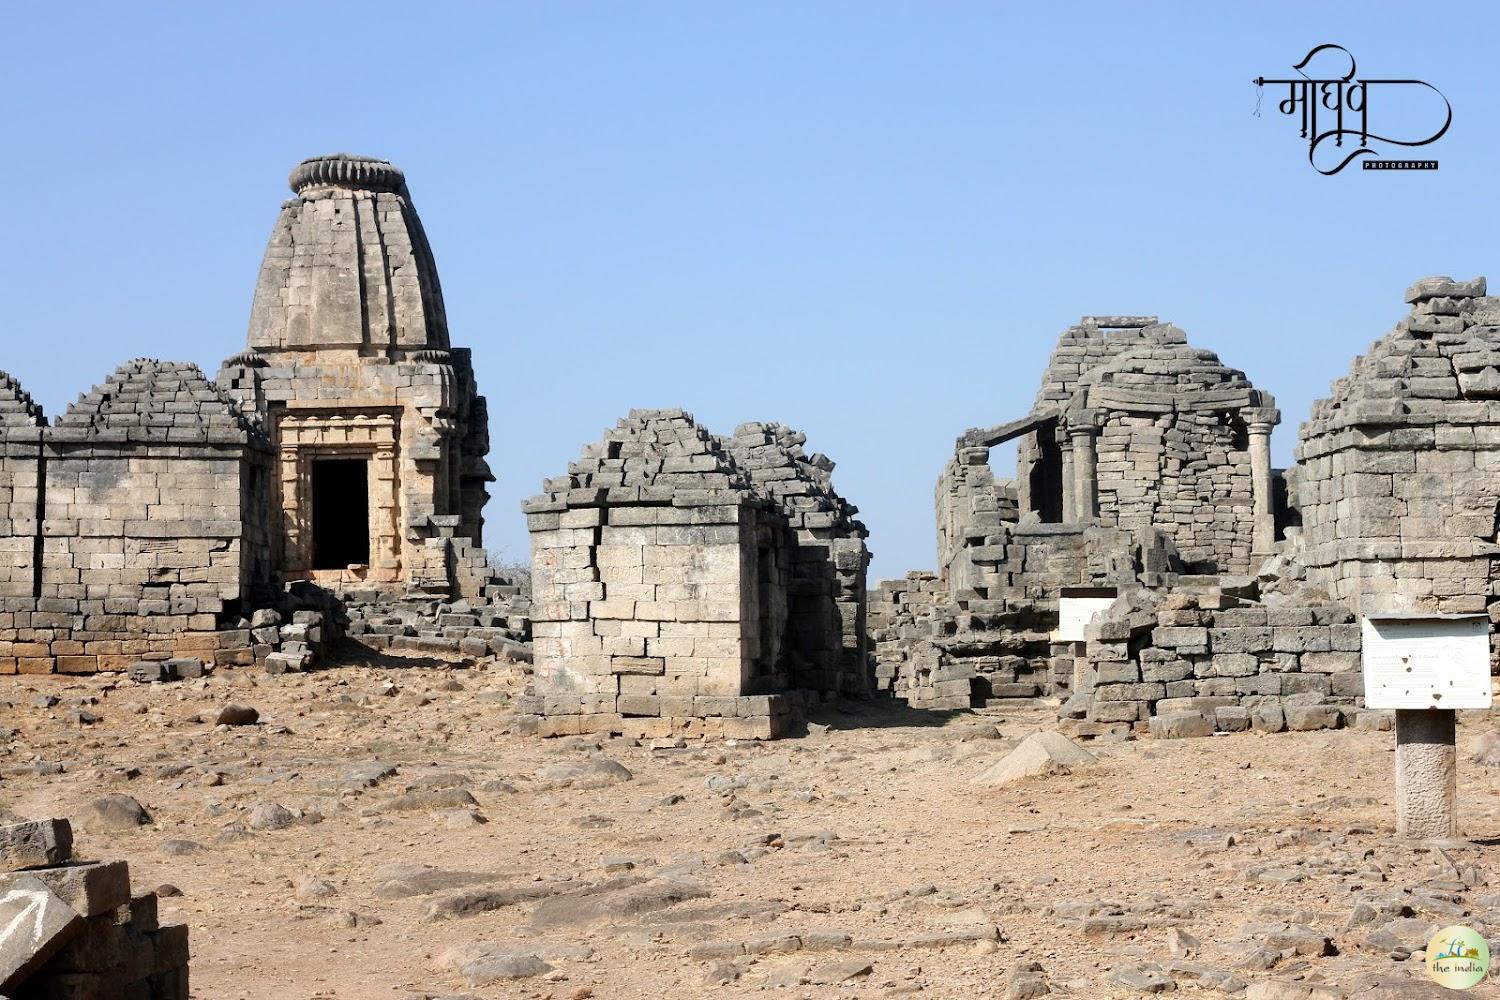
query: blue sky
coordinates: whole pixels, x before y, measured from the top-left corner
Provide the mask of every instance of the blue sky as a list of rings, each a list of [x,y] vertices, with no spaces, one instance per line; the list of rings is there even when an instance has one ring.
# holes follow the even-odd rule
[[[495,485],[486,542],[515,559],[528,551],[518,504],[632,406],[684,406],[720,434],[746,419],[789,422],[838,462],[835,485],[865,512],[878,579],[933,564],[932,485],[959,432],[1024,414],[1058,333],[1084,313],[1151,313],[1173,321],[1278,397],[1284,417],[1273,447],[1284,465],[1313,400],[1405,312],[1401,291],[1419,275],[1484,275],[1496,262],[1491,205],[1499,149],[1492,49],[1500,12],[1492,5],[1338,3],[1026,4],[906,3],[382,4],[7,5],[0,13],[6,207],[0,276],[6,306],[1,361],[54,414],[130,356],[192,359],[211,373],[243,343],[256,270],[292,165],[305,156],[337,150],[387,157],[403,168],[438,258],[454,344],[470,346],[490,405]],[[1361,76],[1422,78],[1441,89],[1455,109],[1450,135],[1418,155],[1440,159],[1439,172],[1318,175],[1269,89],[1258,119],[1252,77],[1285,77],[1313,44],[1333,41],[1355,53]]]

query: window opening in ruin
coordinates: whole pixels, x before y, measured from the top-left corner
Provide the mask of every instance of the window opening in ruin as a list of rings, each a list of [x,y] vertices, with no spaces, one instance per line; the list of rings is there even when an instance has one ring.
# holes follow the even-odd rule
[[[757,576],[758,628],[760,640],[760,648],[757,660],[760,674],[771,674],[774,669],[773,619],[772,610],[772,559],[769,547],[762,546],[757,549]]]
[[[368,565],[370,556],[370,527],[368,493],[368,461],[361,459],[325,459],[312,462],[312,509],[314,556],[313,569],[344,569],[351,565]]]
[[[1037,456],[1030,470],[1030,495],[1033,509],[1044,523],[1060,523],[1064,520],[1062,506],[1063,485],[1062,454],[1053,426],[1047,425],[1039,428],[1036,434]]]

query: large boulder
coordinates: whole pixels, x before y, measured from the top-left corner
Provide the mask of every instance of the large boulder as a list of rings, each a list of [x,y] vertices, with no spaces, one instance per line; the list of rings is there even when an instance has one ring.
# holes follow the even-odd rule
[[[1059,773],[1067,773],[1075,768],[1095,763],[1098,758],[1057,731],[1041,731],[1028,736],[1011,752],[972,780],[976,784],[987,786],[1003,786],[1029,777]]]

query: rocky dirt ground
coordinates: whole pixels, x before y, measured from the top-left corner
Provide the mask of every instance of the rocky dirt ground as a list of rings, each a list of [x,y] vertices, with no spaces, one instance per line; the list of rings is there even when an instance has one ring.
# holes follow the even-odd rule
[[[119,678],[8,677],[0,690],[0,807],[16,816],[67,816],[76,823],[79,855],[128,859],[137,888],[166,886],[161,918],[191,925],[193,995],[206,998],[785,997],[1127,997],[1159,992],[1272,1000],[1349,997],[1500,997],[1494,981],[1458,995],[1423,982],[1420,953],[1431,930],[1461,922],[1500,937],[1500,772],[1467,761],[1485,720],[1466,720],[1460,729],[1462,818],[1470,844],[1440,851],[1393,842],[1392,734],[1338,731],[1090,744],[1100,763],[991,790],[971,779],[1052,716],[1039,709],[934,716],[878,704],[828,712],[806,737],[775,742],[669,746],[579,738],[545,741],[508,734],[506,702],[520,684],[515,667],[392,660],[276,677],[241,668],[189,683],[137,685]],[[228,704],[254,707],[254,724],[215,725]]]

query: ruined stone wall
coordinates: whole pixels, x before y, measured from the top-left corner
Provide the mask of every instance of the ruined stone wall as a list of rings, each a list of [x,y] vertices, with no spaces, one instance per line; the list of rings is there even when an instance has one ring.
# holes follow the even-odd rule
[[[874,680],[877,690],[910,700],[916,668],[914,650],[923,645],[930,646],[932,637],[941,629],[936,620],[944,614],[948,599],[948,590],[934,573],[912,570],[903,579],[883,581],[871,590],[867,615],[871,652],[875,663]]]
[[[1257,419],[1272,413],[1269,397],[1254,389],[1242,372],[1226,367],[1213,352],[1189,347],[1185,332],[1169,324],[1142,328],[1139,338],[1109,361],[1083,374],[1065,420],[1077,463],[1079,448],[1092,448],[1095,477],[1093,502],[1099,523],[1131,531],[1156,528],[1170,537],[1186,566],[1199,573],[1248,574],[1255,545],[1256,505],[1247,414]],[[1264,482],[1269,506],[1269,465]]]
[[[1157,317],[1116,317],[1086,316],[1062,333],[1045,369],[1032,411],[1061,413],[1072,400],[1084,375],[1109,361],[1142,340],[1144,329],[1157,323]],[[1067,442],[1065,436],[1049,427],[1021,438],[1018,443],[1016,485],[1020,510],[1038,512],[1047,523],[1071,519],[1061,506],[1063,488],[1053,464],[1061,462],[1059,448]]]
[[[7,529],[14,539],[39,524],[40,568],[24,593],[14,578],[0,614],[0,672],[88,672],[123,669],[144,656],[194,655],[220,662],[252,662],[251,639],[235,620],[270,583],[270,556],[264,529],[268,452],[264,440],[191,364],[142,360],[127,363],[71,407],[54,426],[34,432],[38,447],[31,467],[42,488],[13,490]],[[7,459],[12,482],[25,477],[24,453]]]
[[[1142,592],[1120,600],[1109,614],[1094,619],[1087,644],[1085,690],[1067,707],[1093,724],[1143,724],[1156,718],[1153,731],[1166,726],[1168,735],[1203,735],[1214,730],[1333,728],[1354,718],[1363,699],[1360,628],[1353,612],[1343,605],[1264,605],[1215,594],[1153,594]]]
[[[956,591],[980,585],[980,572],[975,565],[973,549],[990,536],[1000,533],[1003,525],[1014,525],[1019,516],[1014,484],[996,479],[988,462],[988,448],[960,449],[945,466],[937,481],[935,497],[939,575]]]
[[[1484,278],[1466,282],[1431,277],[1415,283],[1405,294],[1411,313],[1353,364],[1350,374],[1334,383],[1331,396],[1316,403],[1302,430],[1295,481],[1308,579],[1361,613],[1415,610],[1495,614],[1500,595],[1500,563],[1497,559],[1497,499],[1500,495],[1500,298],[1487,297]]]
[[[41,409],[10,375],[0,371],[0,598],[31,598],[36,592],[36,549],[41,525],[38,515],[41,436],[45,422]]]
[[[1220,412],[1180,412],[1153,416],[1119,411],[1108,413],[1097,437],[1100,521],[1131,531],[1144,527],[1158,527],[1172,538],[1184,562],[1210,572],[1246,574],[1251,568],[1253,498],[1244,429]]]
[[[780,733],[782,703],[747,697],[783,691],[790,683],[781,650],[786,636],[793,533],[773,502],[756,493],[720,442],[680,410],[636,410],[582,454],[566,476],[546,482],[546,493],[524,504],[533,545],[533,621],[536,703],[525,706],[552,718],[538,724],[548,732],[626,730],[625,716],[663,720],[663,736],[676,730],[672,719],[720,719],[708,729],[767,738]]]
[[[40,598],[101,603],[108,614],[216,616],[241,599],[248,586],[269,580],[269,558],[261,528],[267,510],[242,507],[263,498],[268,469],[266,443],[192,364],[148,361],[129,362],[71,407],[45,435],[44,560]]]
[[[789,665],[789,688],[863,695],[872,690],[868,660],[866,570],[871,557],[865,543],[867,528],[853,517],[858,510],[837,494],[830,478],[836,464],[824,454],[807,455],[803,450],[807,435],[776,423],[746,423],[720,442],[757,491],[773,499],[793,533],[793,544],[787,555],[789,563],[786,654]]]

